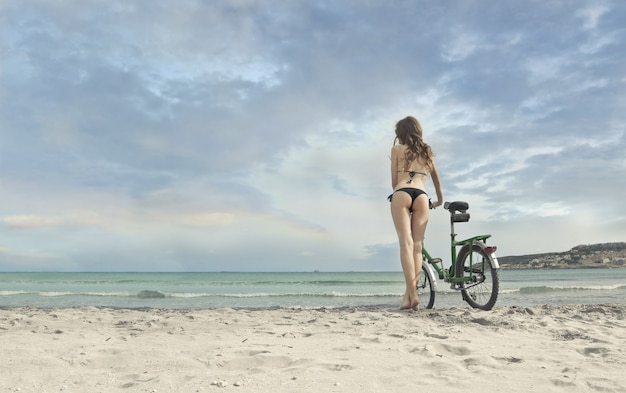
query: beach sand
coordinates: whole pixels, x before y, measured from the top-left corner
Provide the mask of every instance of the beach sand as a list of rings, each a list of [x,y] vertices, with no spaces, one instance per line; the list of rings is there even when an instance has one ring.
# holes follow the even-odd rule
[[[411,311],[374,308],[298,310],[281,309],[259,310],[121,310],[90,308],[48,310],[24,308],[0,310],[0,392],[282,392],[459,392],[626,392],[626,305],[582,305],[570,306],[500,307],[488,312],[463,308]]]

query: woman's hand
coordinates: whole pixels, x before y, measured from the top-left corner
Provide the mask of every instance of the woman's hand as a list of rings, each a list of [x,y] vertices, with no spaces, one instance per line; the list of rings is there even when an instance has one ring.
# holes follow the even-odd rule
[[[431,203],[431,209],[435,209],[443,204],[442,203],[442,202],[438,200],[437,200]]]

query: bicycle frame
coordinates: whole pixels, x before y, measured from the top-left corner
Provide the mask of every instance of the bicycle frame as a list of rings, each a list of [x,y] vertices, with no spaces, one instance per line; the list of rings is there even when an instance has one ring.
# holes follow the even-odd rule
[[[496,246],[486,246],[486,240],[492,236],[488,234],[475,236],[458,241],[453,225],[458,222],[468,222],[470,217],[467,211],[470,205],[466,202],[457,201],[444,203],[444,208],[449,211],[451,228],[450,239],[451,265],[446,269],[441,258],[433,258],[426,249],[422,248],[423,263],[422,268],[425,274],[419,276],[416,286],[419,295],[426,299],[426,308],[433,308],[437,290],[435,269],[440,279],[450,283],[451,289],[460,291],[464,300],[472,307],[490,311],[497,300],[499,288],[499,280],[498,275],[499,265],[495,254]]]
[[[486,253],[493,256],[490,261],[494,269],[499,269],[499,264],[494,253],[497,247],[493,246],[486,246],[486,240],[492,236],[489,234],[475,236],[459,241],[456,240],[457,235],[454,229],[454,222],[465,222],[469,221],[469,214],[464,212],[458,213],[450,210],[450,223],[451,227],[450,238],[451,266],[448,270],[444,269],[442,258],[433,258],[424,247],[422,248],[423,261],[434,268],[437,272],[438,276],[446,282],[451,282],[454,289],[456,283],[467,283],[473,281],[473,254],[470,252],[469,268],[470,274],[466,276],[461,272],[455,272],[456,268],[457,257],[461,251],[457,252],[458,247],[466,247],[471,250],[475,244],[484,249]]]

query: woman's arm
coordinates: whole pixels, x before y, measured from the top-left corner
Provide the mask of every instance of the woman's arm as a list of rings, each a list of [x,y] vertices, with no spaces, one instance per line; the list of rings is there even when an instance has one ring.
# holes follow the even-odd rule
[[[434,162],[433,160],[432,165],[431,176],[435,189],[437,195],[437,199],[436,201],[432,203],[433,207],[433,209],[443,204],[443,195],[441,187],[440,179]]]
[[[393,147],[392,146],[391,155],[391,171],[392,189],[396,189],[395,188],[398,182],[398,150],[399,150],[397,145]]]

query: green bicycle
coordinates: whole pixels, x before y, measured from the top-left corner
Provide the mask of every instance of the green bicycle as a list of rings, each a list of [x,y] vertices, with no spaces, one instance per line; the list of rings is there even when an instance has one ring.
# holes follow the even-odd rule
[[[492,235],[478,235],[458,242],[454,230],[454,223],[469,222],[470,216],[467,212],[470,205],[466,202],[457,201],[455,202],[446,202],[443,207],[450,212],[451,236],[451,254],[452,262],[450,268],[444,269],[442,258],[433,258],[424,247],[422,272],[417,283],[417,290],[421,305],[428,309],[433,307],[437,290],[437,284],[436,277],[450,283],[451,289],[461,291],[463,299],[472,307],[484,310],[491,310],[497,301],[499,286],[499,279],[498,274],[499,264],[495,253],[497,246],[486,246],[486,240]],[[455,251],[460,247],[458,253]]]

